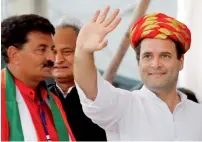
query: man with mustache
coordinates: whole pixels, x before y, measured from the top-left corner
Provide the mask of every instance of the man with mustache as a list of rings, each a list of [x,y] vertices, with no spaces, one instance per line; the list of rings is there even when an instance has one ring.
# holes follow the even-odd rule
[[[1,71],[1,113],[1,140],[4,141],[57,141],[68,141],[70,136],[70,140],[75,140],[73,136],[60,101],[57,97],[48,91],[45,84],[44,79],[51,76],[51,70],[55,59],[53,50],[54,46],[52,38],[55,32],[53,25],[46,18],[32,14],[27,14],[25,15],[13,16],[3,20],[1,24],[1,53],[7,67]]]
[[[55,80],[55,83],[49,85],[50,91],[57,95],[61,102],[66,114],[68,121],[76,140],[79,141],[107,141],[105,131],[96,124],[95,124],[84,114],[74,82],[73,71],[74,56],[76,45],[76,40],[82,24],[79,20],[71,17],[62,17],[56,26],[55,34],[53,38],[55,46],[54,51],[56,59],[52,72],[52,74]]]
[[[91,20],[87,24],[83,26],[78,36],[74,62],[74,76],[76,83],[77,90],[79,94],[82,106],[85,114],[100,126],[106,130],[111,130],[119,133],[120,140],[134,141],[135,140],[139,141],[143,140],[162,141],[166,140],[173,141],[180,141],[181,140],[202,141],[202,104],[198,104],[187,99],[186,95],[176,89],[179,71],[183,69],[184,59],[184,54],[189,50],[191,42],[191,34],[186,25],[173,18],[161,13],[148,14],[139,19],[133,26],[129,34],[130,34],[131,43],[136,52],[137,59],[140,73],[144,85],[140,90],[136,90],[132,92],[113,87],[112,85],[103,79],[97,70],[94,61],[94,52],[102,49],[107,46],[107,41],[105,38],[107,34],[114,30],[120,21],[117,17],[119,10],[115,10],[110,16],[106,16],[109,10],[108,6],[101,15],[99,10],[97,11]]]

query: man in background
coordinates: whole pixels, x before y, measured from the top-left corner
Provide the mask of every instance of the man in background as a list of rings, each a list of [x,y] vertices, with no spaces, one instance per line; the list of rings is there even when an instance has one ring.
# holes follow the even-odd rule
[[[84,113],[80,101],[77,90],[74,83],[73,69],[75,49],[76,47],[76,42],[82,23],[78,20],[74,18],[66,17],[61,18],[56,26],[55,36],[53,37],[55,45],[54,51],[56,60],[55,60],[53,69],[52,74],[55,80],[56,81],[49,85],[50,91],[54,93],[60,100],[64,109],[69,123],[76,140],[79,141],[107,141],[105,131],[96,124],[93,123],[91,119],[89,119]]]

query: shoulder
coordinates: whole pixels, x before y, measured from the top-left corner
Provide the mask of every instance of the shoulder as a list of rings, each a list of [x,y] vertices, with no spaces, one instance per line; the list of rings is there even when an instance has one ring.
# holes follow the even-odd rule
[[[201,116],[202,116],[202,104],[197,103],[187,99],[185,102],[186,106],[186,109],[191,109],[191,111],[196,113]]]
[[[202,109],[202,104],[194,102],[194,101],[187,99],[186,102],[186,104],[190,106],[195,107]]]

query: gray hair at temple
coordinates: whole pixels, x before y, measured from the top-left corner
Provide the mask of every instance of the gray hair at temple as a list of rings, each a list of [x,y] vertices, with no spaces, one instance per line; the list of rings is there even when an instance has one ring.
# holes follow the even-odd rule
[[[64,16],[61,18],[60,18],[55,26],[55,29],[62,28],[70,28],[74,29],[77,33],[77,36],[80,30],[83,25],[83,23],[78,19],[72,17]]]

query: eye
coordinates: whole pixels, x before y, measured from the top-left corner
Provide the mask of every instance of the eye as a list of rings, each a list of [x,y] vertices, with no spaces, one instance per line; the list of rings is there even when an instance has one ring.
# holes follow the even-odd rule
[[[40,50],[41,52],[45,52],[46,50],[46,48],[41,48]]]
[[[161,57],[165,59],[171,58],[170,57],[170,55],[166,54],[161,55]]]
[[[44,46],[42,46],[40,47],[36,50],[37,55],[38,54],[42,54],[46,52],[47,48]]]
[[[66,55],[70,55],[70,54],[74,53],[74,51],[68,50],[63,50],[62,53]]]
[[[145,59],[151,59],[152,57],[152,55],[148,54],[146,54],[142,57]]]

